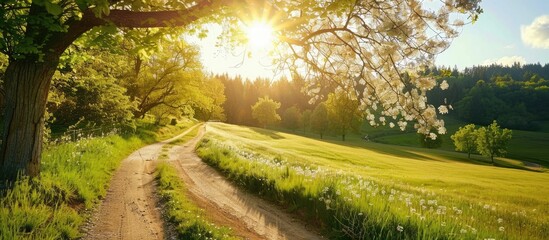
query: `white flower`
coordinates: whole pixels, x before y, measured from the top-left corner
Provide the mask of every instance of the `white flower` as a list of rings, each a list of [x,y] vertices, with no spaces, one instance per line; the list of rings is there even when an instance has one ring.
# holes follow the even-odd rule
[[[397,227],[397,231],[402,232],[403,231],[403,227],[399,225]]]
[[[440,84],[440,88],[443,90],[444,90],[448,89],[449,85],[446,80],[442,80],[444,81]]]
[[[438,108],[439,113],[442,114],[447,114],[448,112],[448,108],[444,105],[440,105]]]
[[[497,221],[498,223],[502,223],[503,221],[503,219],[502,218],[498,218]]]
[[[501,227],[500,225],[499,230],[501,232],[505,231],[505,229],[502,225]]]
[[[467,230],[466,229],[462,229],[461,228],[460,233],[463,234],[467,233]]]

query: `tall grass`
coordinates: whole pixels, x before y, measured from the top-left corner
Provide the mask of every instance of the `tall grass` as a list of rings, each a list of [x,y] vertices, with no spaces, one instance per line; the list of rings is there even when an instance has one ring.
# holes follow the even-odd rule
[[[158,192],[166,210],[166,215],[169,221],[174,224],[178,239],[223,239],[230,240],[239,238],[233,237],[230,229],[223,227],[219,227],[207,220],[204,215],[204,210],[197,207],[185,196],[186,189],[184,184],[176,173],[175,169],[166,162],[162,162],[157,167]]]
[[[178,132],[192,124],[190,121],[185,124],[163,128],[149,126],[139,129],[135,134],[122,137],[116,135],[100,138],[81,139],[77,142],[67,143],[47,147],[43,153],[41,177],[32,179],[26,178],[19,179],[10,189],[4,190],[0,193],[0,239],[74,239],[80,237],[79,228],[87,217],[85,210],[90,209],[104,197],[113,172],[119,165],[122,159],[137,149],[147,144]],[[163,132],[157,136],[156,132]]]
[[[208,127],[211,131],[198,147],[198,152],[205,162],[221,170],[232,180],[253,192],[280,203],[302,215],[307,219],[312,219],[325,230],[331,239],[544,239],[549,233],[547,199],[537,198],[539,194],[528,196],[503,188],[496,194],[485,184],[474,183],[492,180],[496,183],[502,181],[488,177],[497,172],[506,176],[493,175],[510,179],[521,176],[540,180],[547,179],[545,173],[529,173],[524,171],[497,169],[470,164],[456,163],[446,160],[440,162],[422,161],[416,159],[396,158],[389,154],[391,150],[386,148],[386,154],[363,151],[358,148],[341,146],[294,137],[290,135],[257,130],[249,131],[243,128],[214,125]],[[473,178],[471,183],[465,184],[454,176],[442,177],[436,183],[413,171],[421,171],[427,174],[436,169],[440,171],[458,166],[465,172],[469,171],[473,174],[459,176],[464,179]],[[395,175],[399,168],[405,168],[404,175]],[[476,171],[484,171],[486,177],[479,177]],[[478,192],[487,196],[473,196]],[[353,158],[351,153],[356,153],[359,158]],[[381,174],[377,168],[384,168]],[[405,167],[396,167],[401,163]],[[511,189],[522,189],[515,186]]]

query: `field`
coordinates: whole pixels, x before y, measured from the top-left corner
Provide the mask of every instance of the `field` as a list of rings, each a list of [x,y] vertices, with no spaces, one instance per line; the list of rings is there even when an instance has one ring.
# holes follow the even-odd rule
[[[280,132],[216,123],[208,123],[207,134],[198,151],[206,162],[226,173],[228,177],[253,191],[257,191],[266,197],[278,201],[306,217],[314,217],[330,238],[403,239],[415,238],[426,239],[482,239],[486,238],[507,239],[544,239],[549,233],[549,190],[545,186],[549,179],[549,173],[527,170],[520,161],[508,159],[498,159],[498,167],[491,166],[480,156],[468,161],[465,154],[442,150],[434,150],[367,142],[356,138],[346,142],[331,140],[320,141],[310,138]]]
[[[530,131],[513,130],[513,137],[510,142],[508,150],[508,158],[536,163],[549,168],[549,148],[546,146],[549,141],[549,123],[543,123],[539,131],[534,132]],[[417,134],[413,131],[403,132],[397,129],[391,129],[388,127],[380,127],[374,128],[366,124],[361,128],[361,134],[355,136],[351,141],[360,141],[359,136],[368,134],[372,140],[376,142],[396,145],[416,147],[420,147]],[[458,130],[458,128],[468,124],[450,117],[444,118],[448,133],[442,136],[443,141],[440,150],[454,151],[454,146],[450,137],[453,134]],[[486,159],[479,156],[475,159],[482,161]]]

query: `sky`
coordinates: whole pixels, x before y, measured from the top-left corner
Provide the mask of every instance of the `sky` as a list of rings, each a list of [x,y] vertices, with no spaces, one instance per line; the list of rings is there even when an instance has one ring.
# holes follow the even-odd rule
[[[484,65],[494,63],[498,63],[506,65],[516,62],[524,63],[549,63],[549,0],[483,0],[481,4],[484,12],[475,23],[464,26],[458,38],[454,39],[450,47],[444,52],[437,56],[436,65],[455,66],[461,69],[475,65]]]
[[[522,64],[529,63],[539,63],[544,64],[549,63],[549,0],[482,0],[481,7],[485,10],[476,23],[466,25],[462,28],[459,36],[454,40],[448,49],[436,57],[436,65],[443,66],[457,67],[461,69],[475,65],[488,65],[494,63],[510,65],[517,61]],[[207,71],[216,74],[227,73],[232,76],[238,75],[251,79],[258,77],[273,79],[281,77],[281,73],[273,69],[267,51],[254,51],[252,58],[243,58],[244,49],[229,50],[216,47],[217,37],[222,31],[220,25],[208,25],[209,35],[204,39],[189,38],[190,41],[196,43],[201,49],[201,59]]]

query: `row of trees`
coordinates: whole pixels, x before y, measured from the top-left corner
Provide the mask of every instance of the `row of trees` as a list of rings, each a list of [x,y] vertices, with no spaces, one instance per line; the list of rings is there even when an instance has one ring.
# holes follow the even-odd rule
[[[450,112],[461,120],[481,125],[488,125],[495,119],[504,127],[515,129],[534,130],[538,129],[537,121],[549,120],[549,108],[544,103],[549,101],[549,65],[531,64],[522,65],[516,64],[509,67],[495,65],[489,66],[480,66],[468,68],[461,72],[455,70],[432,68],[426,74],[432,74],[447,75],[443,79],[447,81],[450,87],[444,91],[435,89],[429,93],[429,102],[435,105],[446,103],[451,104],[456,111]]]
[[[281,126],[294,131],[299,128],[312,131],[319,134],[321,139],[328,132],[334,133],[341,136],[344,142],[346,135],[352,132],[358,131],[363,121],[363,112],[357,99],[350,97],[346,92],[336,92],[328,95],[327,100],[319,103],[312,109],[307,109],[303,111],[295,105],[282,111],[282,118],[277,112],[282,104],[268,97],[260,98],[251,108],[253,118],[257,120],[261,127],[266,127],[280,122]]]
[[[495,120],[494,122],[486,127],[475,128],[477,127],[473,124],[469,124],[460,128],[451,138],[454,143],[456,151],[463,151],[468,153],[468,157],[470,160],[471,153],[477,152],[484,156],[489,157],[494,165],[494,157],[499,156],[503,157],[506,153],[507,146],[509,141],[512,137],[512,131],[508,129],[501,129]]]
[[[225,100],[223,83],[218,79],[206,76],[203,72],[203,68],[199,60],[199,53],[196,46],[190,45],[181,40],[173,41],[164,40],[161,48],[152,48],[145,54],[136,52],[126,46],[122,38],[118,44],[109,51],[100,51],[91,47],[87,48],[75,45],[74,47],[79,49],[80,58],[66,59],[54,75],[47,104],[47,124],[55,131],[62,131],[69,126],[79,127],[118,124],[131,125],[135,119],[150,116],[154,117],[157,123],[166,123],[173,118],[177,119],[183,116],[195,116],[201,119],[207,120],[212,118],[224,120],[224,115],[222,105]],[[0,58],[0,65],[4,62]]]

